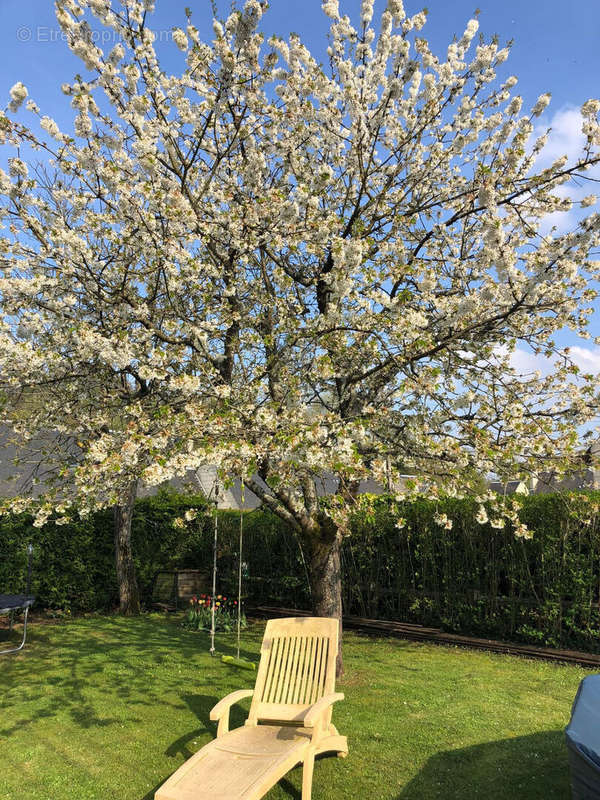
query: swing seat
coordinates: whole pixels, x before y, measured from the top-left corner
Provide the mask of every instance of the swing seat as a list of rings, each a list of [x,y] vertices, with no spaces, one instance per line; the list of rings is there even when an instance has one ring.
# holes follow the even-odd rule
[[[348,753],[346,737],[340,736],[331,722],[332,704],[345,696],[334,691],[339,622],[334,618],[291,618],[268,621],[265,631],[255,689],[234,692],[221,700],[211,711],[211,720],[218,720],[217,738],[204,747],[181,766],[155,794],[155,800],[258,800],[294,766],[303,764],[302,800],[311,800],[314,756],[331,751],[343,757]],[[229,712],[232,705],[247,696],[253,697],[248,719],[243,727],[229,731]]]

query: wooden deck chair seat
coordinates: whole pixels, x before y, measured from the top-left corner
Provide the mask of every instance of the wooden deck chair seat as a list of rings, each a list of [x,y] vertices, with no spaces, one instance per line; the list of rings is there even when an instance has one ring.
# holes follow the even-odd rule
[[[184,763],[155,794],[155,800],[259,800],[294,766],[303,764],[302,800],[310,800],[315,755],[331,751],[344,758],[348,752],[346,736],[340,736],[331,721],[333,703],[344,698],[343,694],[335,692],[335,667],[338,645],[338,619],[313,617],[270,620],[265,629],[255,689],[234,692],[222,699],[211,711],[210,718],[218,722],[217,737]],[[248,719],[243,727],[229,731],[229,712],[232,705],[250,695],[252,700]]]

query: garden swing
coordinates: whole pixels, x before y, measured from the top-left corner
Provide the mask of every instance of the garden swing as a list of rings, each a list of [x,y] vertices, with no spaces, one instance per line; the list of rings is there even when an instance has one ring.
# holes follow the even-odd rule
[[[221,659],[223,663],[244,669],[253,670],[257,669],[255,663],[241,657],[240,653],[241,631],[242,579],[243,537],[243,518],[244,492],[242,483],[242,507],[240,511],[238,559],[238,585],[237,620],[236,656],[223,655]],[[215,489],[213,513],[214,522],[213,529],[213,569],[211,603],[211,628],[210,632],[211,640],[210,650],[211,656],[215,655],[215,623],[216,601],[217,566],[218,528],[218,517],[217,513],[218,499],[218,490],[217,479],[215,476],[214,491]]]
[[[311,800],[313,771],[316,756],[332,752],[343,758],[348,754],[347,738],[341,735],[331,721],[333,704],[345,696],[335,692],[335,674],[339,628],[339,619],[302,617],[269,620],[265,629],[254,690],[244,689],[232,692],[217,703],[210,712],[210,720],[218,722],[217,737],[190,757],[155,793],[154,800],[260,800],[294,765],[303,764],[302,800]],[[236,702],[252,696],[248,719],[240,728],[229,730],[230,709]],[[214,624],[217,560],[217,504],[215,496],[214,526],[212,623],[210,652],[214,656]],[[238,578],[238,615],[241,603],[241,573],[243,534],[243,523],[240,517],[240,540]],[[225,663],[246,667],[251,663],[239,658],[241,616],[238,617],[238,659],[223,657]]]

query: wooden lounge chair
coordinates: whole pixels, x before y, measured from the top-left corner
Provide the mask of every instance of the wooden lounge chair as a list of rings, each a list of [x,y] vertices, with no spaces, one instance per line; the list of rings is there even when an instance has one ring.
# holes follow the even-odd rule
[[[258,800],[295,765],[303,763],[302,800],[310,800],[315,755],[332,751],[344,758],[348,752],[346,736],[340,736],[331,721],[333,703],[344,698],[343,694],[335,692],[335,667],[338,644],[338,619],[313,617],[270,620],[267,624],[262,644],[255,689],[235,691],[224,698],[211,710],[210,719],[218,722],[217,737],[184,763],[155,794],[155,800]],[[229,713],[232,705],[249,695],[253,697],[248,718],[244,726],[229,732]]]

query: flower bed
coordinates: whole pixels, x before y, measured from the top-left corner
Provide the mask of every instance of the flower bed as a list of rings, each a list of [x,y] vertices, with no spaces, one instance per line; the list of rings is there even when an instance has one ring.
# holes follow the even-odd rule
[[[210,631],[212,620],[212,595],[202,594],[198,597],[194,596],[190,599],[190,606],[182,623],[183,627],[189,630],[197,630]],[[238,612],[238,601],[230,599],[222,595],[215,595],[215,631],[233,631],[237,626]],[[241,613],[240,625],[243,629],[247,626],[245,614]]]

